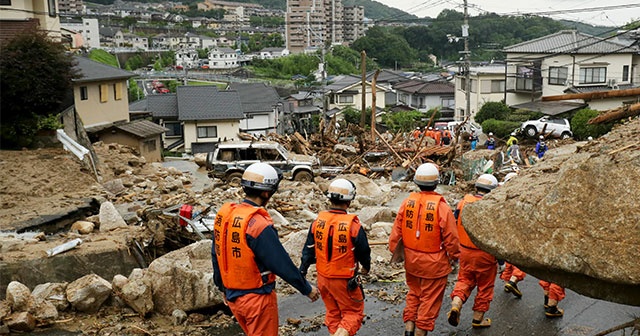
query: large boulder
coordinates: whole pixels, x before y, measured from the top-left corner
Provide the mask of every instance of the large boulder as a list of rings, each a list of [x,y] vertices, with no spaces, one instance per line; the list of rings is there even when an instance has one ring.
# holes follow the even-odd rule
[[[177,250],[173,251],[153,261],[149,266],[143,277],[144,282],[152,286],[154,310],[163,314],[170,315],[176,308],[187,312],[198,309],[215,306],[224,302],[221,294],[213,284],[213,273],[211,257],[212,240],[203,240]]]
[[[344,178],[353,182],[356,186],[356,200],[360,196],[364,196],[372,198],[376,198],[382,195],[382,192],[379,186],[373,181],[365,176],[358,174],[346,174],[337,176],[337,178]]]
[[[357,214],[362,224],[371,225],[377,222],[394,222],[398,211],[388,207],[372,206],[367,206],[358,211]]]
[[[6,299],[10,304],[13,311],[17,312],[26,311],[33,303],[33,297],[31,296],[31,292],[28,287],[21,283],[17,281],[13,281],[8,284],[6,291]]]
[[[152,311],[154,307],[151,286],[147,284],[142,280],[136,280],[132,281],[129,281],[123,286],[119,295],[129,307],[138,313],[143,316]]]
[[[72,307],[77,311],[90,313],[98,311],[103,303],[108,299],[112,292],[112,288],[111,283],[95,274],[89,274],[72,282],[67,286],[66,291],[67,298]]]
[[[566,146],[550,151],[540,163],[491,193],[482,200],[466,206],[462,214],[462,220],[473,241],[481,248],[522,268],[536,277],[552,281],[585,295],[615,302],[640,306],[640,264],[638,260],[638,247],[640,243],[640,158],[640,151],[633,147],[640,137],[640,120],[633,120],[595,141],[574,145],[573,149]]]
[[[66,291],[67,283],[46,283],[44,284],[40,284],[35,287],[31,294],[36,301],[48,301],[53,304],[58,311],[64,311],[70,305],[66,298]]]
[[[36,320],[33,315],[27,312],[17,312],[10,315],[7,322],[8,327],[12,330],[22,332],[30,332],[34,330],[36,326]]]
[[[100,231],[105,232],[113,230],[122,227],[127,227],[127,225],[123,218],[112,203],[107,201],[101,204],[99,213],[100,225]]]

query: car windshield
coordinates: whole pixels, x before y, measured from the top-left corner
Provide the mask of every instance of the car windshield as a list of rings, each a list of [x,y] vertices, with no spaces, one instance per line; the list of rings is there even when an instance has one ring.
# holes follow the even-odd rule
[[[280,152],[281,152],[285,159],[287,159],[291,157],[291,155],[286,148],[285,148],[280,144],[278,144],[277,147]]]

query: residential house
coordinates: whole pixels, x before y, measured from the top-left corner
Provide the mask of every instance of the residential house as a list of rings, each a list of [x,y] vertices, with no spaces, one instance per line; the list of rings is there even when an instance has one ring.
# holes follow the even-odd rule
[[[209,57],[209,67],[212,69],[231,69],[239,67],[238,59],[238,55],[236,51],[230,48],[218,47],[213,47],[209,52],[208,59]]]
[[[279,95],[274,88],[263,83],[230,83],[228,89],[238,92],[242,106],[242,111],[244,114],[244,119],[240,121],[240,131],[256,135],[265,135],[273,132],[277,132],[277,127],[279,123],[279,113],[282,108]]]
[[[470,94],[471,118],[473,118],[483,105],[488,102],[498,102],[504,100],[505,90],[505,64],[494,64],[485,66],[476,66],[470,67],[470,77],[471,87]],[[454,119],[461,122],[466,116],[465,112],[466,108],[466,84],[464,74],[458,74],[455,78],[455,115]]]
[[[282,122],[282,132],[286,134],[291,134],[297,131],[302,134],[305,132],[310,133],[314,130],[311,129],[313,116],[321,113],[321,107],[316,105],[314,102],[316,97],[316,94],[312,92],[301,92],[287,96],[284,100]],[[319,98],[319,105],[323,101]]]
[[[380,71],[376,80],[376,85],[381,86],[389,90],[386,93],[385,101],[389,104],[396,101],[397,98],[395,88],[394,90],[393,85],[403,81],[407,81],[408,77],[401,73],[394,71],[384,69]],[[375,74],[375,71],[371,71],[366,75],[367,81],[371,82]]]
[[[337,108],[341,110],[349,106],[357,108],[361,108],[362,95],[365,95],[366,108],[371,108],[373,105],[372,85],[368,80],[365,84],[366,91],[363,94],[361,77],[349,75],[345,76],[336,76],[331,84],[324,87],[328,100],[328,106],[329,110]],[[383,109],[386,105],[386,94],[389,90],[379,85],[376,85],[376,106]]]
[[[170,34],[157,34],[153,39],[152,44],[154,49],[172,50],[177,49],[179,45],[184,41],[184,35]]]
[[[237,135],[240,125],[240,121],[244,116],[238,92],[234,91],[219,91],[216,86],[178,86],[176,94],[152,95],[147,97],[147,110],[152,113],[153,119],[167,129],[164,136],[166,148],[180,149],[188,153],[202,153],[211,151],[218,142],[237,139]]]
[[[113,47],[115,46],[115,42],[114,40],[115,36],[119,31],[119,29],[110,27],[100,27],[99,30],[99,36],[101,47]]]
[[[200,44],[199,48],[202,49],[210,49],[216,46],[216,38],[211,37],[207,36],[200,36]]]
[[[455,85],[449,82],[440,80],[430,82],[413,79],[398,83],[392,86],[396,91],[397,95],[397,99],[396,103],[401,103],[413,108],[418,111],[425,112],[435,108],[440,109],[442,121],[453,121],[454,117],[455,99]]]
[[[180,68],[191,69],[199,67],[199,61],[198,52],[192,48],[186,49],[179,49],[175,54],[175,64],[176,68]]]
[[[287,56],[290,54],[288,49],[287,49],[283,47],[267,47],[259,51],[259,55],[258,58],[261,59],[274,59],[282,57]]]
[[[73,80],[73,85],[74,101],[75,107],[85,127],[90,132],[92,127],[98,127],[124,121],[129,121],[129,117],[127,84],[127,80],[136,74],[96,62],[87,58],[77,56],[73,58],[77,61],[76,69],[81,73],[81,77]]]
[[[133,121],[119,124],[115,124],[95,132],[94,137],[97,137],[97,140],[107,143],[117,143],[129,146],[138,150],[147,162],[157,162],[162,161],[162,141],[161,136],[166,132],[165,128],[149,120],[141,119]]]
[[[121,32],[123,31],[118,31],[114,37],[115,46],[119,48],[130,48],[136,50],[148,50],[149,48],[148,37],[139,36],[134,34],[126,33]]]
[[[57,1],[49,0],[29,0],[11,1],[5,0],[0,2],[0,42],[7,40],[26,30],[35,28],[46,32],[53,39],[57,41],[61,40],[60,21],[57,5]]]
[[[83,39],[83,44],[82,46],[88,49],[95,48],[100,48],[100,29],[98,23],[98,19],[86,18],[81,18],[83,19],[72,21],[66,20],[61,23],[61,27],[69,30],[77,32],[81,34]]]
[[[520,104],[540,100],[549,100],[551,96],[560,96],[569,93],[584,93],[581,100],[589,104],[591,109],[604,110],[620,107],[624,102],[638,101],[640,77],[638,65],[640,61],[638,49],[608,38],[601,38],[570,30],[565,30],[546,36],[507,47],[503,50],[507,57],[506,82],[506,91],[505,100],[508,105],[516,107]],[[618,91],[613,98],[600,98],[605,96],[604,92]],[[589,94],[589,92],[599,92],[603,94]]]

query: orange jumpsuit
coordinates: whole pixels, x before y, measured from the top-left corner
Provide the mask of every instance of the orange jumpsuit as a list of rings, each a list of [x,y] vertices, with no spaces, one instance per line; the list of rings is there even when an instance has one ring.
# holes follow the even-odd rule
[[[477,292],[472,310],[479,312],[485,312],[489,310],[490,304],[493,298],[495,278],[497,270],[497,262],[496,258],[488,253],[481,250],[471,241],[462,224],[461,217],[461,213],[465,204],[480,200],[481,196],[466,195],[464,199],[458,205],[458,231],[460,239],[461,250],[460,257],[460,267],[457,280],[451,295],[452,300],[456,296],[460,297],[465,303],[470,295],[472,290],[477,286]]]
[[[441,132],[438,131],[434,131],[433,134],[433,136],[435,140],[435,145],[441,145],[442,137],[442,136]]]
[[[549,299],[551,299],[555,300],[559,302],[565,298],[565,289],[557,284],[542,280],[541,281],[540,279],[539,284],[543,289],[543,290],[548,292]]]
[[[360,328],[364,317],[364,299],[362,291],[358,288],[352,291],[347,290],[347,283],[355,274],[358,262],[368,271],[370,267],[370,249],[366,235],[356,215],[350,214],[341,209],[332,209],[328,211],[322,211],[311,226],[302,252],[301,272],[306,274],[307,267],[315,260],[317,273],[317,285],[326,308],[325,323],[330,334],[334,334],[340,327],[348,331],[350,335],[355,335]]]
[[[451,271],[451,261],[459,258],[459,246],[458,235],[455,225],[455,219],[451,210],[443,197],[437,207],[438,215],[437,222],[442,244],[440,250],[436,252],[425,252],[404,248],[405,260],[406,279],[409,290],[406,299],[406,306],[403,313],[403,322],[413,321],[418,329],[433,331],[441,306],[447,282],[447,276]],[[406,209],[410,196],[402,204],[398,212],[390,238],[389,243],[389,250],[393,252],[402,237],[403,228],[406,218]],[[440,195],[431,191],[424,191],[419,194],[430,195]]]
[[[521,281],[525,278],[526,274],[526,273],[522,272],[520,269],[513,265],[507,262],[505,264],[505,268],[500,277],[501,279],[505,281],[509,281],[512,276],[516,277],[517,281]]]

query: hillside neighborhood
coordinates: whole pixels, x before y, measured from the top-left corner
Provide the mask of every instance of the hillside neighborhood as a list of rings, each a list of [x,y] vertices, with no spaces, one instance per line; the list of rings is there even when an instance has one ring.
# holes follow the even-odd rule
[[[430,332],[451,335],[634,335],[640,332],[640,265],[637,261],[640,230],[640,22],[636,21],[595,35],[542,18],[520,17],[537,28],[491,44],[477,37],[491,20],[469,20],[466,0],[464,15],[451,8],[435,18],[416,18],[412,13],[381,15],[386,6],[369,2],[288,0],[284,3],[223,1],[28,0],[0,2],[1,146],[0,156],[0,335],[237,335],[247,333],[246,321],[238,318],[236,295],[267,295],[219,286],[228,283],[227,256],[219,253],[218,229],[234,201],[256,208],[274,230],[268,250],[291,258],[295,275],[254,268],[262,288],[275,287],[276,309],[259,308],[277,317],[277,335],[396,335],[419,335],[425,325],[406,317],[414,287],[410,275],[412,244],[420,244],[421,221],[414,240],[401,238],[409,229],[415,195],[438,195],[437,209],[417,208],[417,219],[438,216],[437,253],[447,253],[441,285],[443,297],[431,311]],[[355,331],[334,327],[322,287],[327,268],[303,264],[322,250],[320,215],[332,212],[353,216],[349,229],[355,267],[338,279],[359,290],[360,299],[349,298],[365,310]],[[451,259],[451,244],[464,253],[466,244],[492,258],[490,309],[478,319],[478,305],[455,306],[467,261]],[[251,181],[254,167],[267,164],[274,178]],[[243,244],[252,249],[264,243],[245,227]],[[503,279],[504,260],[524,275]],[[313,289],[306,295],[291,278],[301,276]],[[483,297],[488,287],[480,287],[462,302]],[[562,288],[562,297],[553,296],[546,282]],[[364,235],[370,261],[360,260]],[[240,225],[261,226],[253,217]],[[251,251],[252,263],[262,256]],[[449,223],[456,233],[445,234]]]

